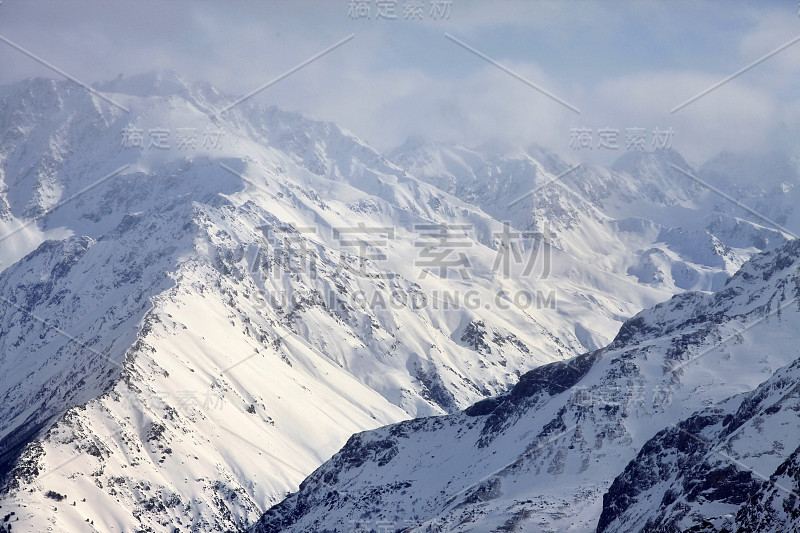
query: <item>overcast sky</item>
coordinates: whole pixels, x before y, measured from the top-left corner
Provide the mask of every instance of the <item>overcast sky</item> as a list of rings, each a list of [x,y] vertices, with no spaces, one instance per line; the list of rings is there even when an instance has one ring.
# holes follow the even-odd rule
[[[243,95],[354,33],[354,38],[259,94],[256,100],[317,118],[334,121],[386,152],[412,135],[473,145],[498,140],[524,146],[534,143],[577,158],[613,159],[624,153],[627,128],[645,128],[651,146],[653,129],[673,130],[672,146],[696,164],[723,150],[758,151],[796,142],[800,115],[800,41],[676,112],[672,109],[800,35],[797,1],[544,1],[498,2],[444,1],[436,13],[433,0],[422,0],[422,13],[409,11],[418,0],[388,0],[389,9],[379,18],[380,0],[185,2],[159,0],[71,1],[3,0],[0,6],[0,35],[87,83],[159,69],[172,69],[191,80],[206,80],[228,92]],[[60,77],[8,45],[0,42],[0,84],[33,76]],[[619,131],[618,149],[597,149],[601,127]],[[593,150],[574,150],[574,129],[591,129]],[[445,33],[505,67],[509,73],[446,37]],[[370,14],[353,12],[354,4],[367,4]]]

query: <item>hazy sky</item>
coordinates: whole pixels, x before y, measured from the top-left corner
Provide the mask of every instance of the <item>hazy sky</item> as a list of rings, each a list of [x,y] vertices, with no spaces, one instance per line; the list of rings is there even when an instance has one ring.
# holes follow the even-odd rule
[[[650,148],[653,129],[673,130],[672,146],[696,164],[724,149],[735,151],[764,150],[781,143],[795,143],[800,119],[800,42],[790,46],[673,114],[675,107],[800,35],[797,1],[539,1],[509,2],[452,0],[438,5],[445,12],[433,13],[436,0],[300,1],[183,2],[160,0],[69,1],[3,0],[0,6],[0,34],[86,83],[159,69],[172,69],[191,80],[206,80],[228,92],[243,95],[354,33],[354,38],[259,94],[256,100],[338,123],[382,150],[390,150],[411,135],[474,145],[495,140],[524,145],[535,143],[572,156],[613,159],[624,153],[626,128],[645,128]],[[0,42],[0,84],[32,76],[60,77],[6,44]],[[598,149],[598,129],[618,130],[618,149]],[[590,128],[593,149],[572,150],[575,128]],[[510,74],[446,37],[446,33],[511,70]],[[580,114],[529,86],[528,81],[578,110]],[[355,12],[357,4],[369,6],[369,14]]]

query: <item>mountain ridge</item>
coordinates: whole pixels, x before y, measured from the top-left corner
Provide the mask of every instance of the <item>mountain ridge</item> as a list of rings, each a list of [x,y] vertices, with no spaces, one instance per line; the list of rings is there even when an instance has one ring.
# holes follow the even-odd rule
[[[731,376],[746,377],[756,387],[758,378],[739,369],[761,364],[748,356],[751,348],[771,338],[772,348],[766,353],[780,373],[797,367],[799,356],[790,332],[776,337],[785,321],[796,324],[800,317],[800,239],[755,257],[716,294],[683,293],[627,321],[609,347],[563,362],[555,362],[528,372],[508,394],[478,402],[460,414],[408,422],[355,435],[342,450],[305,480],[299,491],[268,511],[253,530],[258,532],[318,530],[333,531],[344,526],[373,530],[379,523],[409,531],[479,531],[509,528],[588,531],[600,520],[600,530],[618,531],[606,509],[627,490],[610,483],[616,468],[636,468],[635,450],[646,456],[653,440],[665,439],[662,425],[670,426],[706,403],[730,404],[743,396],[759,397],[759,392],[736,392]],[[727,351],[725,373],[709,354],[713,349]],[[641,518],[627,518],[632,531],[651,531]],[[663,388],[645,387],[646,395],[636,392],[642,380],[664,384]],[[680,422],[694,428],[707,425],[701,412],[694,422]],[[642,478],[632,470],[628,481],[635,486]],[[731,324],[743,324],[730,335]],[[721,387],[735,393],[731,400]],[[600,496],[606,502],[601,517]],[[456,461],[462,468],[446,467]],[[717,414],[710,421],[723,420]]]

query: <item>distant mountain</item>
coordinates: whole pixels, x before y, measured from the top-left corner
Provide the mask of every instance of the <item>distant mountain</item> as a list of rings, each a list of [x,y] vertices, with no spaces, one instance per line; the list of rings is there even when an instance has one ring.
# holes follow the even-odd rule
[[[783,244],[790,235],[749,211],[742,209],[686,175],[698,173],[676,152],[668,149],[652,152],[630,151],[621,156],[611,168],[565,161],[539,147],[524,150],[505,147],[497,153],[450,144],[437,144],[414,137],[392,152],[389,158],[412,174],[465,201],[476,205],[492,216],[522,230],[540,231],[546,226],[553,234],[553,243],[575,256],[642,283],[671,290],[715,290],[753,253]],[[797,168],[786,162],[780,167],[799,184],[800,178]],[[787,190],[784,205],[793,205],[793,190]],[[711,172],[714,164],[702,168],[701,176]],[[748,175],[747,180],[758,182],[759,176]],[[717,159],[720,163],[729,156],[721,155]],[[790,226],[800,228],[799,219]]]

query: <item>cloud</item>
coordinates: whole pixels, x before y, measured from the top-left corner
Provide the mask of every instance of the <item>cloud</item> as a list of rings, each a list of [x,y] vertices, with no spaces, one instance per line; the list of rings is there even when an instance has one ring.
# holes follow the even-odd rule
[[[744,63],[749,63],[769,53],[792,40],[800,35],[800,16],[789,16],[784,12],[771,10],[762,14],[754,28],[742,37],[739,48],[739,55]],[[777,54],[764,63],[762,70],[784,72],[796,75],[800,59],[800,41]]]
[[[744,83],[734,80],[709,93],[674,113],[669,111],[719,82],[720,78],[707,73],[691,72],[648,72],[609,80],[598,85],[596,105],[605,120],[628,126],[667,129],[674,129],[673,147],[690,160],[700,163],[725,149],[737,152],[765,150],[767,134],[777,124],[779,104],[773,95]]]
[[[536,143],[564,154],[592,158],[614,158],[622,153],[575,153],[569,148],[570,128],[673,127],[675,148],[698,163],[722,149],[745,150],[762,147],[779,121],[797,122],[799,105],[796,66],[800,57],[800,42],[675,114],[668,110],[800,33],[800,18],[783,3],[716,2],[644,1],[633,3],[538,1],[485,2],[464,0],[452,2],[449,20],[434,20],[426,10],[422,21],[403,20],[403,0],[397,0],[398,20],[351,20],[347,1],[248,1],[219,3],[80,0],[68,3],[7,0],[0,7],[0,33],[88,83],[156,69],[172,69],[194,80],[206,80],[233,94],[243,94],[272,79],[353,32],[356,38],[258,95],[255,100],[339,123],[384,151],[419,133],[430,139],[478,144],[494,139],[524,145]],[[10,47],[0,44],[0,84],[35,75],[58,76]],[[443,37],[447,31],[582,110],[579,116]]]

